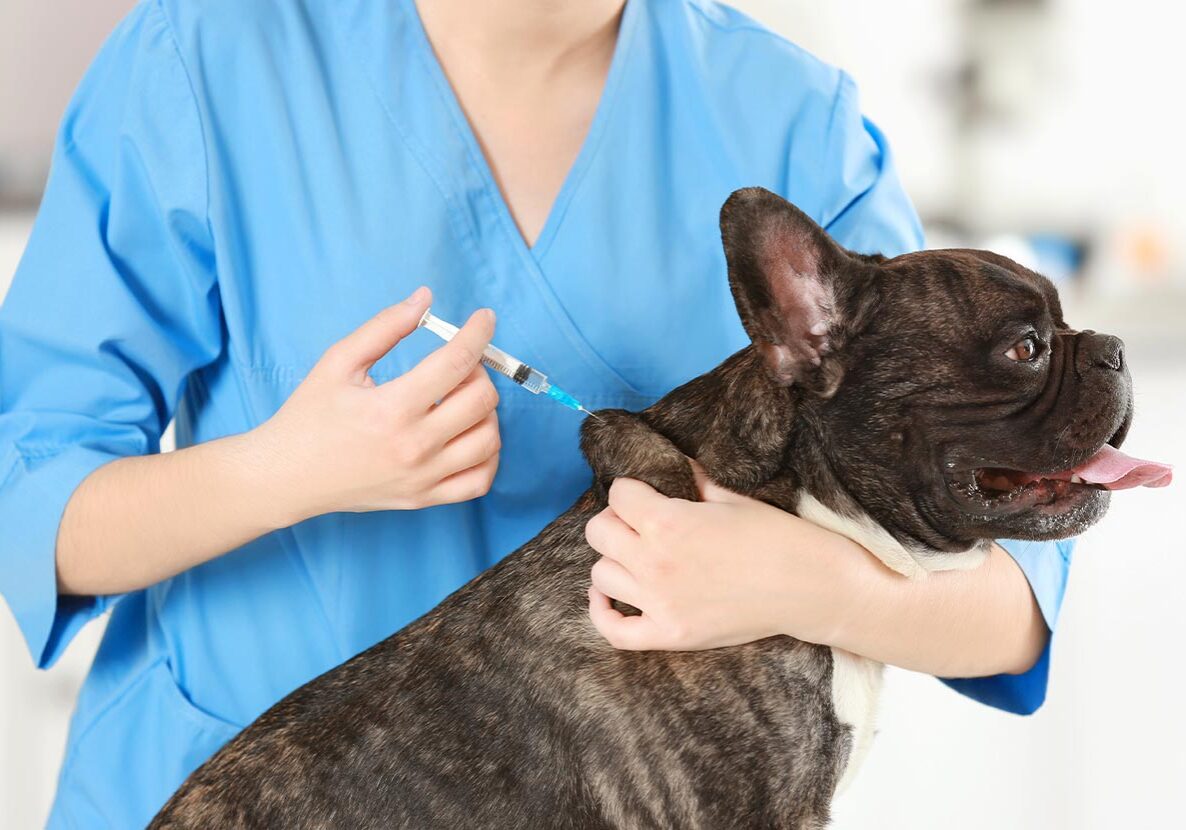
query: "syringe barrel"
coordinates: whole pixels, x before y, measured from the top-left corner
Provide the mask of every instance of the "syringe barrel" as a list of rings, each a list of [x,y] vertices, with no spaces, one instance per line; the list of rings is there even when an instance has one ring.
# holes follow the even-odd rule
[[[548,389],[547,378],[542,373],[494,346],[490,345],[483,352],[481,362],[490,368],[509,378],[516,383],[534,394],[538,394]]]
[[[534,394],[539,394],[547,390],[548,385],[546,376],[509,354],[490,344],[484,350],[480,361],[489,368],[505,376]],[[447,341],[451,340],[459,331],[458,327],[439,318],[426,311],[418,325],[425,328]]]
[[[520,381],[515,381],[521,386],[534,394],[539,394],[548,390],[549,386],[546,376],[533,368],[522,364],[527,371],[524,380]]]

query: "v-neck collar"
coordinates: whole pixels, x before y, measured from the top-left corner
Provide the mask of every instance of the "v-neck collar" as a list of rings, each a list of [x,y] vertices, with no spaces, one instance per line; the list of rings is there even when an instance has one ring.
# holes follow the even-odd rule
[[[601,390],[599,405],[643,408],[654,399],[632,386],[584,337],[540,265],[544,255],[554,243],[564,217],[605,136],[613,107],[624,92],[623,77],[629,74],[629,50],[647,16],[643,0],[626,0],[614,54],[598,106],[583,144],[560,189],[534,248],[527,245],[512,217],[482,152],[423,30],[413,0],[342,0],[341,13],[332,18],[347,50],[361,65],[366,80],[411,159],[423,170],[440,195],[462,252],[470,261],[474,283],[481,286],[482,301],[499,310],[500,340],[521,350],[513,353],[544,371],[564,371],[565,383]],[[570,358],[578,358],[589,374],[584,382]],[[545,353],[535,351],[534,343],[549,343]],[[551,332],[539,329],[551,322]],[[386,185],[398,189],[398,181]]]
[[[513,216],[474,131],[431,44],[414,0],[399,0],[420,57],[432,80],[457,134],[463,143],[469,163],[490,195],[500,223],[512,239],[512,243],[536,260],[541,259],[553,240],[571,200],[596,152],[617,96],[617,92],[635,26],[638,0],[626,0],[622,13],[612,58],[595,112],[578,152],[549,208],[544,224],[533,245],[528,245]]]

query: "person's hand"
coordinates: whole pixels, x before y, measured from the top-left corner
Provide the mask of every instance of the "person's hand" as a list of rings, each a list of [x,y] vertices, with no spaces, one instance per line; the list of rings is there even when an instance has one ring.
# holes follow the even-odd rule
[[[410,509],[477,498],[488,491],[498,466],[500,439],[495,407],[499,396],[479,359],[494,333],[494,314],[488,308],[475,312],[456,336],[401,376],[377,386],[368,373],[372,366],[412,331],[431,302],[431,293],[423,286],[400,304],[389,307],[329,348],[277,413],[254,432],[268,450],[266,457],[286,468],[288,483],[281,494],[295,521],[328,512]]]
[[[843,593],[842,568],[831,568],[827,552],[850,542],[792,515],[757,500],[734,493],[710,482],[694,462],[702,503],[667,498],[639,480],[616,478],[609,491],[609,506],[586,524],[586,539],[602,557],[593,567],[588,609],[595,627],[615,647],[632,650],[695,650],[747,643],[776,634],[790,634],[804,640],[824,642],[837,615],[844,613],[835,606],[835,598]],[[641,616],[625,616],[611,606],[610,597],[639,608]],[[830,562],[839,566],[842,555]]]

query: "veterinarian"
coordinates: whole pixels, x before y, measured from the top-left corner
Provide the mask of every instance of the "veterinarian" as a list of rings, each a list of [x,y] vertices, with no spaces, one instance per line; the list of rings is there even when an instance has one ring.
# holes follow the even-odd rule
[[[287,692],[398,629],[537,532],[588,485],[574,413],[488,377],[475,356],[494,335],[503,348],[547,372],[589,406],[640,409],[747,343],[729,295],[716,221],[720,204],[735,187],[760,184],[791,199],[851,249],[897,254],[922,246],[920,227],[881,132],[861,116],[853,81],[737,13],[701,0],[414,0],[282,3],[145,0],[132,11],[98,54],[65,113],[41,209],[0,319],[0,586],[39,667],[50,668],[85,622],[111,611],[103,642],[76,705],[50,827],[142,826],[195,766]],[[599,631],[621,648],[698,649],[785,633],[945,677],[960,691],[997,707],[1028,713],[1044,697],[1049,642],[1065,580],[1070,546],[1005,543],[982,568],[906,583],[850,541],[704,482],[705,503],[673,502],[635,481],[620,480],[587,535],[600,553],[589,608]],[[449,346],[413,327],[429,303],[442,318],[469,321]],[[644,613],[637,621],[618,617],[605,596],[628,584]],[[172,421],[179,451],[159,454],[162,433]]]

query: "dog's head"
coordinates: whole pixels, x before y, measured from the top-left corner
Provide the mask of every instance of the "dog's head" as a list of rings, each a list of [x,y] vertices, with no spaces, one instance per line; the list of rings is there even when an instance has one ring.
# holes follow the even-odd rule
[[[722,209],[721,226],[732,289],[743,324],[775,382],[797,387],[796,440],[817,443],[810,452],[793,453],[819,469],[797,469],[805,489],[818,499],[848,499],[899,540],[911,540],[935,551],[964,551],[989,538],[1054,539],[1077,534],[1103,516],[1112,489],[1168,482],[1168,467],[1132,459],[1118,451],[1132,418],[1131,381],[1119,338],[1067,327],[1055,288],[1047,279],[1002,256],[974,250],[926,251],[889,259],[846,252],[804,213],[769,191],[751,188],[734,192]]]

